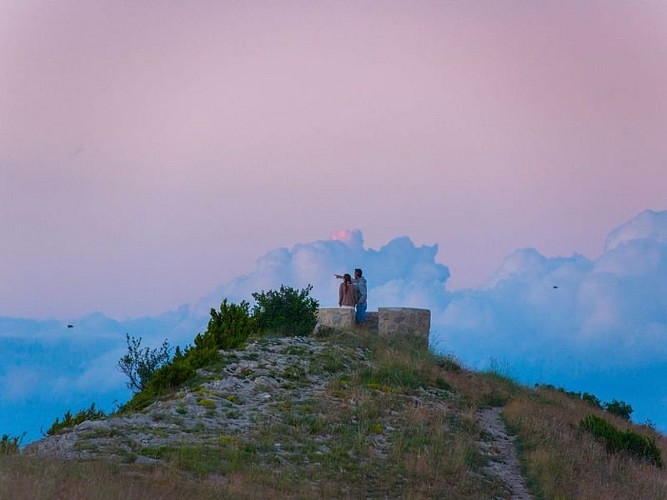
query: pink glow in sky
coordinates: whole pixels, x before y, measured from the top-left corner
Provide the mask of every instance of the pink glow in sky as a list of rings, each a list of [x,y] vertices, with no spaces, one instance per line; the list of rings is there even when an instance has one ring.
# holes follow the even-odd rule
[[[4,0],[0,10],[0,316],[63,317],[99,310],[117,317],[154,314],[194,300],[226,280],[252,269],[256,258],[277,247],[325,238],[341,228],[362,229],[366,246],[379,247],[396,236],[408,235],[418,244],[439,244],[438,259],[451,269],[450,288],[479,286],[517,247],[534,247],[547,255],[600,254],[606,232],[645,209],[667,209],[667,5],[663,2],[592,1],[416,2],[242,2],[52,1]]]

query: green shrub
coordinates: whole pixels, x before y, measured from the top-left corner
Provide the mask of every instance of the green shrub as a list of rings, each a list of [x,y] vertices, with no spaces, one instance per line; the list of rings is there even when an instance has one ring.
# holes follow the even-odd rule
[[[119,412],[140,410],[152,403],[164,393],[178,388],[196,376],[197,369],[202,368],[216,361],[219,357],[219,349],[230,349],[240,346],[256,329],[254,320],[249,313],[249,305],[246,301],[239,304],[229,303],[226,298],[221,304],[219,312],[211,308],[211,317],[206,331],[202,334],[198,334],[195,339],[195,345],[186,348],[184,354],[178,346],[171,360],[158,368],[144,385],[141,391],[134,395],[131,400],[120,408]]]
[[[285,336],[307,336],[311,334],[317,322],[317,310],[319,306],[318,301],[309,296],[312,289],[312,284],[301,290],[297,290],[282,284],[279,291],[271,290],[264,292],[251,294],[257,303],[253,308],[253,315],[260,331]]]
[[[556,387],[549,384],[536,384],[536,386],[556,391],[576,399],[580,399],[597,408],[603,409],[609,413],[614,414],[626,420],[630,420],[633,409],[631,405],[625,402],[614,399],[611,402],[603,403],[599,398],[592,394],[585,392],[578,392],[568,391],[561,387]]]
[[[167,389],[177,388],[194,376],[198,367],[193,364],[191,359],[185,356],[173,359],[170,363],[160,368],[152,377],[145,388],[157,393]]]
[[[128,352],[118,361],[118,369],[129,378],[128,387],[135,392],[139,392],[143,390],[148,382],[155,373],[160,368],[169,362],[169,346],[166,339],[158,349],[141,348],[142,338],[135,339],[126,333],[126,339],[128,348]]]
[[[598,408],[603,408],[601,400],[594,395],[586,392],[585,392],[579,395],[581,400],[586,402]]]
[[[207,409],[216,409],[216,404],[213,400],[205,398],[198,399],[198,403],[203,407]]]
[[[580,420],[580,428],[593,434],[596,438],[604,443],[608,454],[624,452],[639,459],[655,465],[661,469],[663,466],[663,462],[661,457],[660,450],[657,446],[654,439],[642,435],[630,430],[621,431],[605,420],[594,415],[590,415]]]
[[[627,403],[623,401],[618,401],[614,399],[609,403],[605,403],[604,408],[607,412],[618,416],[628,421],[629,421],[633,410],[632,406]]]
[[[131,400],[121,407],[119,411],[136,411],[144,408],[156,400],[162,393],[179,387],[195,376],[197,368],[204,366],[210,357],[204,356],[194,348],[187,348],[184,354],[177,346],[174,356],[170,362],[160,368],[155,372],[142,391],[134,395]],[[208,353],[210,356],[217,355],[217,349]]]
[[[252,333],[256,331],[255,319],[251,317],[249,311],[249,305],[245,300],[239,304],[229,303],[225,298],[221,304],[219,312],[214,309],[210,309],[210,318],[206,332],[198,335],[195,339],[195,347],[201,351],[205,351],[236,348],[242,345]]]
[[[95,409],[95,403],[92,403],[89,409],[80,411],[74,416],[68,409],[61,422],[58,417],[46,432],[47,435],[54,435],[60,430],[73,427],[87,420],[97,420],[102,419],[106,416],[103,411]]]
[[[0,438],[0,455],[7,455],[18,454],[20,447],[20,443],[24,435],[11,437],[7,434],[3,434]]]

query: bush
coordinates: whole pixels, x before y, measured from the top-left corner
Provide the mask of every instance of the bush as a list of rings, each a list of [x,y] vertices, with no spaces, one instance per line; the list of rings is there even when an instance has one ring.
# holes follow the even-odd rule
[[[128,353],[123,356],[118,362],[118,369],[129,378],[128,387],[135,392],[142,391],[155,372],[169,362],[169,346],[167,341],[165,340],[160,348],[155,349],[141,348],[142,338],[136,339],[126,334],[126,339],[128,347]]]
[[[132,397],[130,401],[121,407],[119,411],[136,411],[144,408],[153,402],[164,392],[176,389],[195,377],[197,369],[202,368],[216,361],[219,357],[219,350],[224,349],[232,349],[240,346],[256,329],[255,322],[249,313],[249,304],[245,301],[240,304],[229,303],[226,298],[221,304],[219,312],[211,308],[211,317],[206,331],[196,336],[194,346],[187,347],[184,353],[177,346],[173,359],[160,366],[143,385],[142,389]]]
[[[251,294],[257,303],[253,309],[253,316],[257,323],[259,330],[265,333],[271,333],[283,336],[307,336],[311,334],[317,322],[317,310],[319,306],[318,301],[309,296],[312,289],[312,284],[301,290],[297,290],[282,284],[279,291],[271,290],[264,292]]]
[[[251,316],[249,302],[243,301],[239,304],[231,303],[224,299],[218,311],[210,309],[211,316],[205,332],[197,335],[194,340],[194,346],[186,348],[184,354],[177,346],[173,359],[168,358],[168,347],[166,340],[160,350],[141,349],[140,345],[141,339],[137,340],[128,336],[128,353],[119,362],[119,367],[130,379],[129,386],[138,390],[131,400],[120,408],[119,412],[142,409],[152,403],[164,392],[178,388],[196,375],[196,370],[216,361],[219,357],[219,350],[239,348],[252,334],[260,330],[293,335],[308,334],[312,331],[316,322],[317,301],[309,297],[309,292],[313,288],[309,285],[306,289],[299,291],[281,285],[280,292],[272,291],[253,294],[258,303]]]
[[[10,455],[18,453],[20,448],[20,443],[22,440],[23,436],[15,436],[11,437],[7,434],[3,434],[0,438],[0,455]]]
[[[577,392],[567,391],[563,388],[547,384],[541,385],[536,383],[536,387],[541,387],[559,392],[576,399],[580,399],[597,408],[603,409],[609,413],[616,415],[626,420],[630,420],[633,409],[631,405],[623,401],[618,401],[614,398],[611,402],[603,403],[599,398],[592,394],[585,392]]]
[[[625,420],[629,421],[633,410],[632,406],[627,403],[623,401],[618,401],[614,399],[609,403],[605,403],[604,408],[606,412],[619,416]]]
[[[604,442],[607,452],[611,454],[619,452],[623,452],[661,468],[663,467],[663,462],[661,457],[660,450],[657,446],[654,439],[642,435],[630,430],[621,431],[605,420],[594,415],[590,415],[580,420],[580,428],[591,433],[599,440]]]
[[[171,362],[157,370],[148,383],[146,389],[150,388],[153,392],[158,393],[166,389],[176,388],[180,386],[195,375],[198,366],[193,365],[192,360],[185,356],[180,356],[174,358]]]
[[[255,320],[250,316],[249,309],[249,304],[244,300],[240,304],[228,303],[227,299],[224,299],[220,307],[220,313],[213,309],[210,310],[210,318],[206,332],[198,335],[195,339],[195,347],[200,351],[227,349],[232,349],[238,347],[244,343],[247,339],[256,329]]]
[[[58,417],[46,433],[48,435],[54,435],[61,429],[73,427],[87,420],[98,420],[105,417],[105,412],[95,409],[95,403],[92,403],[89,409],[80,411],[76,415],[72,415],[69,409],[65,414],[61,422]]]
[[[586,402],[598,408],[603,408],[603,406],[601,400],[596,396],[592,394],[585,392],[580,395],[581,400]]]
[[[218,354],[218,350],[211,350],[207,351],[207,355],[203,355],[201,351],[196,348],[187,348],[184,355],[177,346],[173,359],[168,363],[157,370],[148,382],[143,390],[135,394],[132,399],[122,406],[118,412],[131,411],[137,411],[142,409],[154,402],[162,393],[178,388],[194,377],[197,369],[205,366],[208,362],[212,362]]]

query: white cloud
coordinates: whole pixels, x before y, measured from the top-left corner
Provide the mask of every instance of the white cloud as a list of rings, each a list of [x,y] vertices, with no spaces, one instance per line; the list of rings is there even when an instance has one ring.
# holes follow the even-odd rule
[[[647,211],[610,233],[604,253],[593,261],[580,256],[549,258],[532,249],[520,250],[510,255],[484,289],[457,293],[434,326],[435,342],[458,355],[469,364],[481,368],[491,357],[506,360],[516,374],[525,380],[576,385],[570,389],[590,390],[587,384],[595,384],[596,377],[606,377],[612,397],[631,401],[646,419],[654,401],[667,395],[667,241],[667,212]],[[657,380],[661,389],[638,401],[636,384],[653,383]],[[622,374],[631,375],[647,367],[652,369],[632,386],[619,381]],[[649,416],[666,430],[667,418],[653,414]]]
[[[440,335],[455,343],[464,343],[466,338],[494,338],[509,346],[518,343],[532,349],[555,350],[575,357],[584,356],[598,366],[632,366],[637,363],[661,361],[667,358],[667,339],[663,335],[667,319],[667,267],[667,213],[645,212],[613,232],[606,250],[596,261],[577,255],[567,258],[546,258],[533,249],[520,250],[509,256],[485,289],[458,294],[445,312]],[[478,357],[493,354],[477,350]],[[506,353],[512,358],[516,350]]]
[[[435,262],[437,245],[416,247],[408,237],[396,238],[377,250],[363,248],[363,236],[359,230],[342,230],[333,234],[331,240],[296,245],[291,249],[280,249],[272,251],[259,258],[253,272],[230,281],[202,299],[194,308],[195,314],[200,315],[208,314],[209,308],[218,306],[225,296],[233,301],[251,300],[251,292],[277,288],[282,284],[298,288],[313,284],[312,296],[318,299],[322,306],[333,305],[337,302],[339,281],[334,278],[333,274],[348,272],[352,274],[355,268],[361,268],[368,280],[369,292],[369,308],[404,304],[416,307],[441,307],[446,301],[445,283],[449,276],[448,267]]]
[[[128,379],[117,368],[117,363],[120,358],[127,353],[127,348],[110,350],[93,359],[85,366],[83,371],[72,380],[70,387],[74,387],[76,391],[89,392],[110,392],[117,391],[119,387],[124,387]]]
[[[10,404],[23,398],[28,394],[38,390],[45,377],[37,367],[13,366],[8,368],[0,378],[0,387],[2,391],[1,397],[5,404]]]
[[[450,292],[445,289],[450,270],[437,261],[438,246],[417,246],[407,237],[396,238],[377,250],[364,248],[361,230],[335,232],[329,240],[311,242],[271,251],[259,258],[254,271],[227,282],[191,307],[185,306],[162,315],[118,322],[95,313],[75,321],[74,330],[61,323],[0,318],[0,347],[9,354],[0,370],[0,389],[5,398],[34,398],[46,391],[102,404],[127,393],[123,376],[116,372],[115,363],[125,349],[125,333],[144,339],[144,346],[157,347],[167,337],[172,346],[189,344],[197,333],[205,328],[210,307],[218,307],[223,298],[252,301],[251,292],[277,288],[282,284],[300,288],[313,284],[313,295],[324,306],[336,304],[338,283],[333,275],[361,267],[368,280],[370,311],[387,305],[429,308],[432,312],[431,346],[438,351],[453,353],[469,366],[484,369],[493,359],[525,382],[551,383],[572,389],[594,392],[603,399],[623,399],[635,406],[637,419],[651,418],[662,430],[667,430],[667,416],[656,410],[657,402],[667,397],[667,212],[645,212],[610,233],[603,255],[593,261],[577,254],[567,257],[548,257],[533,249],[521,249],[510,255],[483,288]],[[57,415],[44,415],[46,426]],[[0,418],[0,426],[7,426],[9,422]]]
[[[605,250],[610,251],[625,243],[642,241],[653,242],[663,245],[667,245],[667,211],[656,212],[651,210],[646,210],[627,223],[615,229],[609,233],[605,243]]]

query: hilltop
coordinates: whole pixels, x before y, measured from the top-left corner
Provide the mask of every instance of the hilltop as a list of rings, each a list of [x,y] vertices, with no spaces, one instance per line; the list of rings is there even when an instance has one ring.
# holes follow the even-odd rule
[[[580,424],[592,414],[618,428],[648,437],[666,457],[667,439],[647,426],[636,426],[552,388],[526,388],[497,372],[477,373],[466,370],[454,358],[437,356],[404,337],[388,339],[358,329],[318,337],[252,337],[240,348],[220,351],[218,359],[197,371],[196,377],[177,390],[166,392],[141,410],[127,410],[100,420],[87,421],[31,444],[21,455],[0,457],[0,498],[9,498],[241,498],[276,497],[287,498],[527,498],[531,495],[547,498],[665,498],[667,471],[644,457],[624,452],[608,453],[607,447]]]

